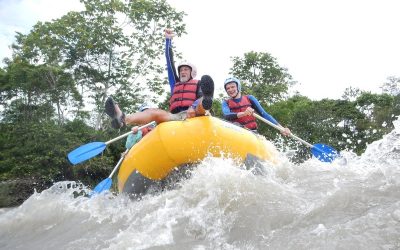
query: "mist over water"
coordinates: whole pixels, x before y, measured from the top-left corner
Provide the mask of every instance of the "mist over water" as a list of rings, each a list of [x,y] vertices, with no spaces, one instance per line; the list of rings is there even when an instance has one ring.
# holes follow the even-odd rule
[[[35,193],[19,207],[0,210],[0,249],[400,249],[400,122],[396,121],[396,129],[382,139],[371,144],[363,155],[358,156],[350,152],[341,152],[343,157],[330,164],[311,159],[301,164],[292,164],[283,154],[277,166],[267,164],[263,166],[263,173],[256,175],[235,163],[232,159],[207,158],[192,172],[192,178],[180,182],[177,189],[166,191],[158,195],[146,196],[141,201],[132,201],[127,196],[108,193],[91,198],[73,195],[86,189],[72,182],[61,182],[40,193]]]

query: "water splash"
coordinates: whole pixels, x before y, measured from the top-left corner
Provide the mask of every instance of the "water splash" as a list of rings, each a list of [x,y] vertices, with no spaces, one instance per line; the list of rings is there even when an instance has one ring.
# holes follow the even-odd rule
[[[370,144],[364,154],[359,156],[351,152],[341,152],[342,157],[330,164],[311,159],[301,164],[292,164],[283,153],[277,166],[266,163],[257,175],[229,158],[222,159],[209,157],[193,170],[191,178],[180,182],[176,189],[166,191],[156,196],[145,196],[141,201],[132,201],[124,195],[117,195],[107,192],[91,199],[76,194],[87,190],[82,186],[72,182],[57,183],[49,189],[33,195],[19,207],[0,212],[0,249],[7,249],[176,249],[385,249],[400,249],[400,125],[398,121],[393,131],[380,140]]]

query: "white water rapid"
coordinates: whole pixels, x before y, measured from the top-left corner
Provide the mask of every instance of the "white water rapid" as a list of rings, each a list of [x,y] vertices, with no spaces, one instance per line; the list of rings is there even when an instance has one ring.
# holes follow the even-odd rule
[[[19,207],[0,210],[0,249],[197,249],[353,249],[400,249],[400,121],[396,121],[396,128],[382,139],[370,144],[363,155],[358,156],[350,152],[342,152],[342,157],[331,164],[312,159],[298,165],[289,162],[283,155],[282,162],[276,166],[265,165],[265,175],[255,175],[237,165],[230,159],[207,158],[193,172],[192,178],[182,181],[179,188],[164,192],[156,196],[147,196],[141,201],[132,201],[122,195],[116,196],[110,193],[90,198],[79,196],[74,199],[74,192],[80,192],[79,187],[71,187],[71,182],[58,183],[43,192],[34,194]]]

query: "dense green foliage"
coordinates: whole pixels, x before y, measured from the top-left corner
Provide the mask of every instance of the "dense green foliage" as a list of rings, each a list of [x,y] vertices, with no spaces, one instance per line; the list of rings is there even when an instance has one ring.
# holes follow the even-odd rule
[[[28,35],[17,33],[16,38],[17,42],[13,46],[13,59],[8,61],[11,84],[10,88],[15,89],[18,84],[25,83],[18,87],[18,91],[28,94],[33,92],[38,96],[32,101],[41,102],[50,102],[57,107],[58,117],[60,123],[64,122],[67,117],[89,118],[83,113],[89,109],[83,105],[90,104],[90,123],[97,129],[103,128],[103,106],[107,96],[112,95],[125,107],[137,108],[138,104],[145,98],[155,99],[162,95],[164,79],[159,77],[164,71],[164,66],[160,64],[160,58],[163,54],[164,39],[162,30],[166,27],[173,28],[178,36],[184,32],[184,24],[182,24],[183,12],[177,12],[164,1],[146,0],[141,1],[99,0],[82,0],[87,10],[80,12],[71,12],[56,20],[44,23],[38,22]]]
[[[26,179],[46,183],[61,180],[80,180],[87,184],[93,184],[106,177],[123,150],[123,142],[113,144],[108,147],[103,156],[74,167],[67,161],[66,156],[72,149],[91,141],[105,141],[117,136],[117,132],[109,130],[109,121],[103,112],[106,96],[113,95],[129,112],[135,110],[144,99],[158,99],[163,93],[165,80],[162,60],[164,43],[163,28],[168,27],[174,29],[178,36],[185,32],[185,26],[182,22],[184,12],[178,12],[165,1],[161,0],[126,1],[116,0],[80,0],[85,6],[85,10],[80,12],[70,12],[58,19],[46,23],[38,22],[28,34],[17,33],[16,42],[12,45],[13,53],[12,58],[4,58],[5,66],[0,69],[0,180]]]
[[[124,146],[122,141],[109,145],[101,157],[96,157],[84,163],[74,167],[66,160],[67,153],[79,146],[92,141],[106,141],[117,136],[119,132],[109,129],[109,120],[105,117],[103,109],[105,98],[109,95],[113,95],[128,112],[133,111],[146,98],[150,98],[166,110],[168,104],[165,98],[166,73],[160,58],[163,53],[164,40],[162,30],[166,27],[173,28],[178,36],[185,32],[185,26],[182,22],[184,12],[178,12],[164,1],[146,0],[139,1],[97,0],[82,0],[86,7],[86,11],[69,13],[51,22],[37,23],[29,34],[17,33],[12,58],[4,59],[5,65],[0,71],[0,181],[23,179],[46,184],[62,180],[78,180],[93,186],[108,176],[119,158]],[[328,100],[313,101],[304,96],[297,95],[289,97],[288,90],[295,83],[287,69],[281,67],[269,53],[249,52],[242,57],[234,57],[231,73],[242,80],[244,93],[253,95],[260,100],[261,105],[282,124],[289,127],[298,136],[311,143],[320,142],[328,144],[340,150],[349,150],[361,154],[368,144],[380,138],[394,128],[392,122],[400,113],[399,79],[391,76],[383,86],[383,94],[374,94],[354,89],[347,89],[342,100]],[[293,161],[300,161],[309,158],[309,151],[292,140],[284,138],[287,149],[299,147]],[[278,132],[267,125],[261,125],[259,132],[272,140],[277,140],[281,138]],[[221,105],[217,100],[213,106],[214,115],[221,116]]]

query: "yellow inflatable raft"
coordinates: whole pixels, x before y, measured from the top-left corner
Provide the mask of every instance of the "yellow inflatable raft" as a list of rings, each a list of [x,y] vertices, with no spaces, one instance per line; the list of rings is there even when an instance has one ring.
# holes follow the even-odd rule
[[[276,162],[277,151],[273,145],[261,136],[257,135],[250,131],[237,126],[233,124],[211,116],[205,116],[184,120],[186,121],[174,121],[162,123],[144,137],[140,142],[133,146],[125,158],[120,168],[118,175],[118,186],[119,192],[126,193],[133,195],[140,195],[146,193],[148,189],[164,180],[174,171],[186,164],[193,164],[202,160],[208,155],[219,157],[223,156],[237,159],[243,162],[250,157],[253,159],[258,159],[266,161]]]

